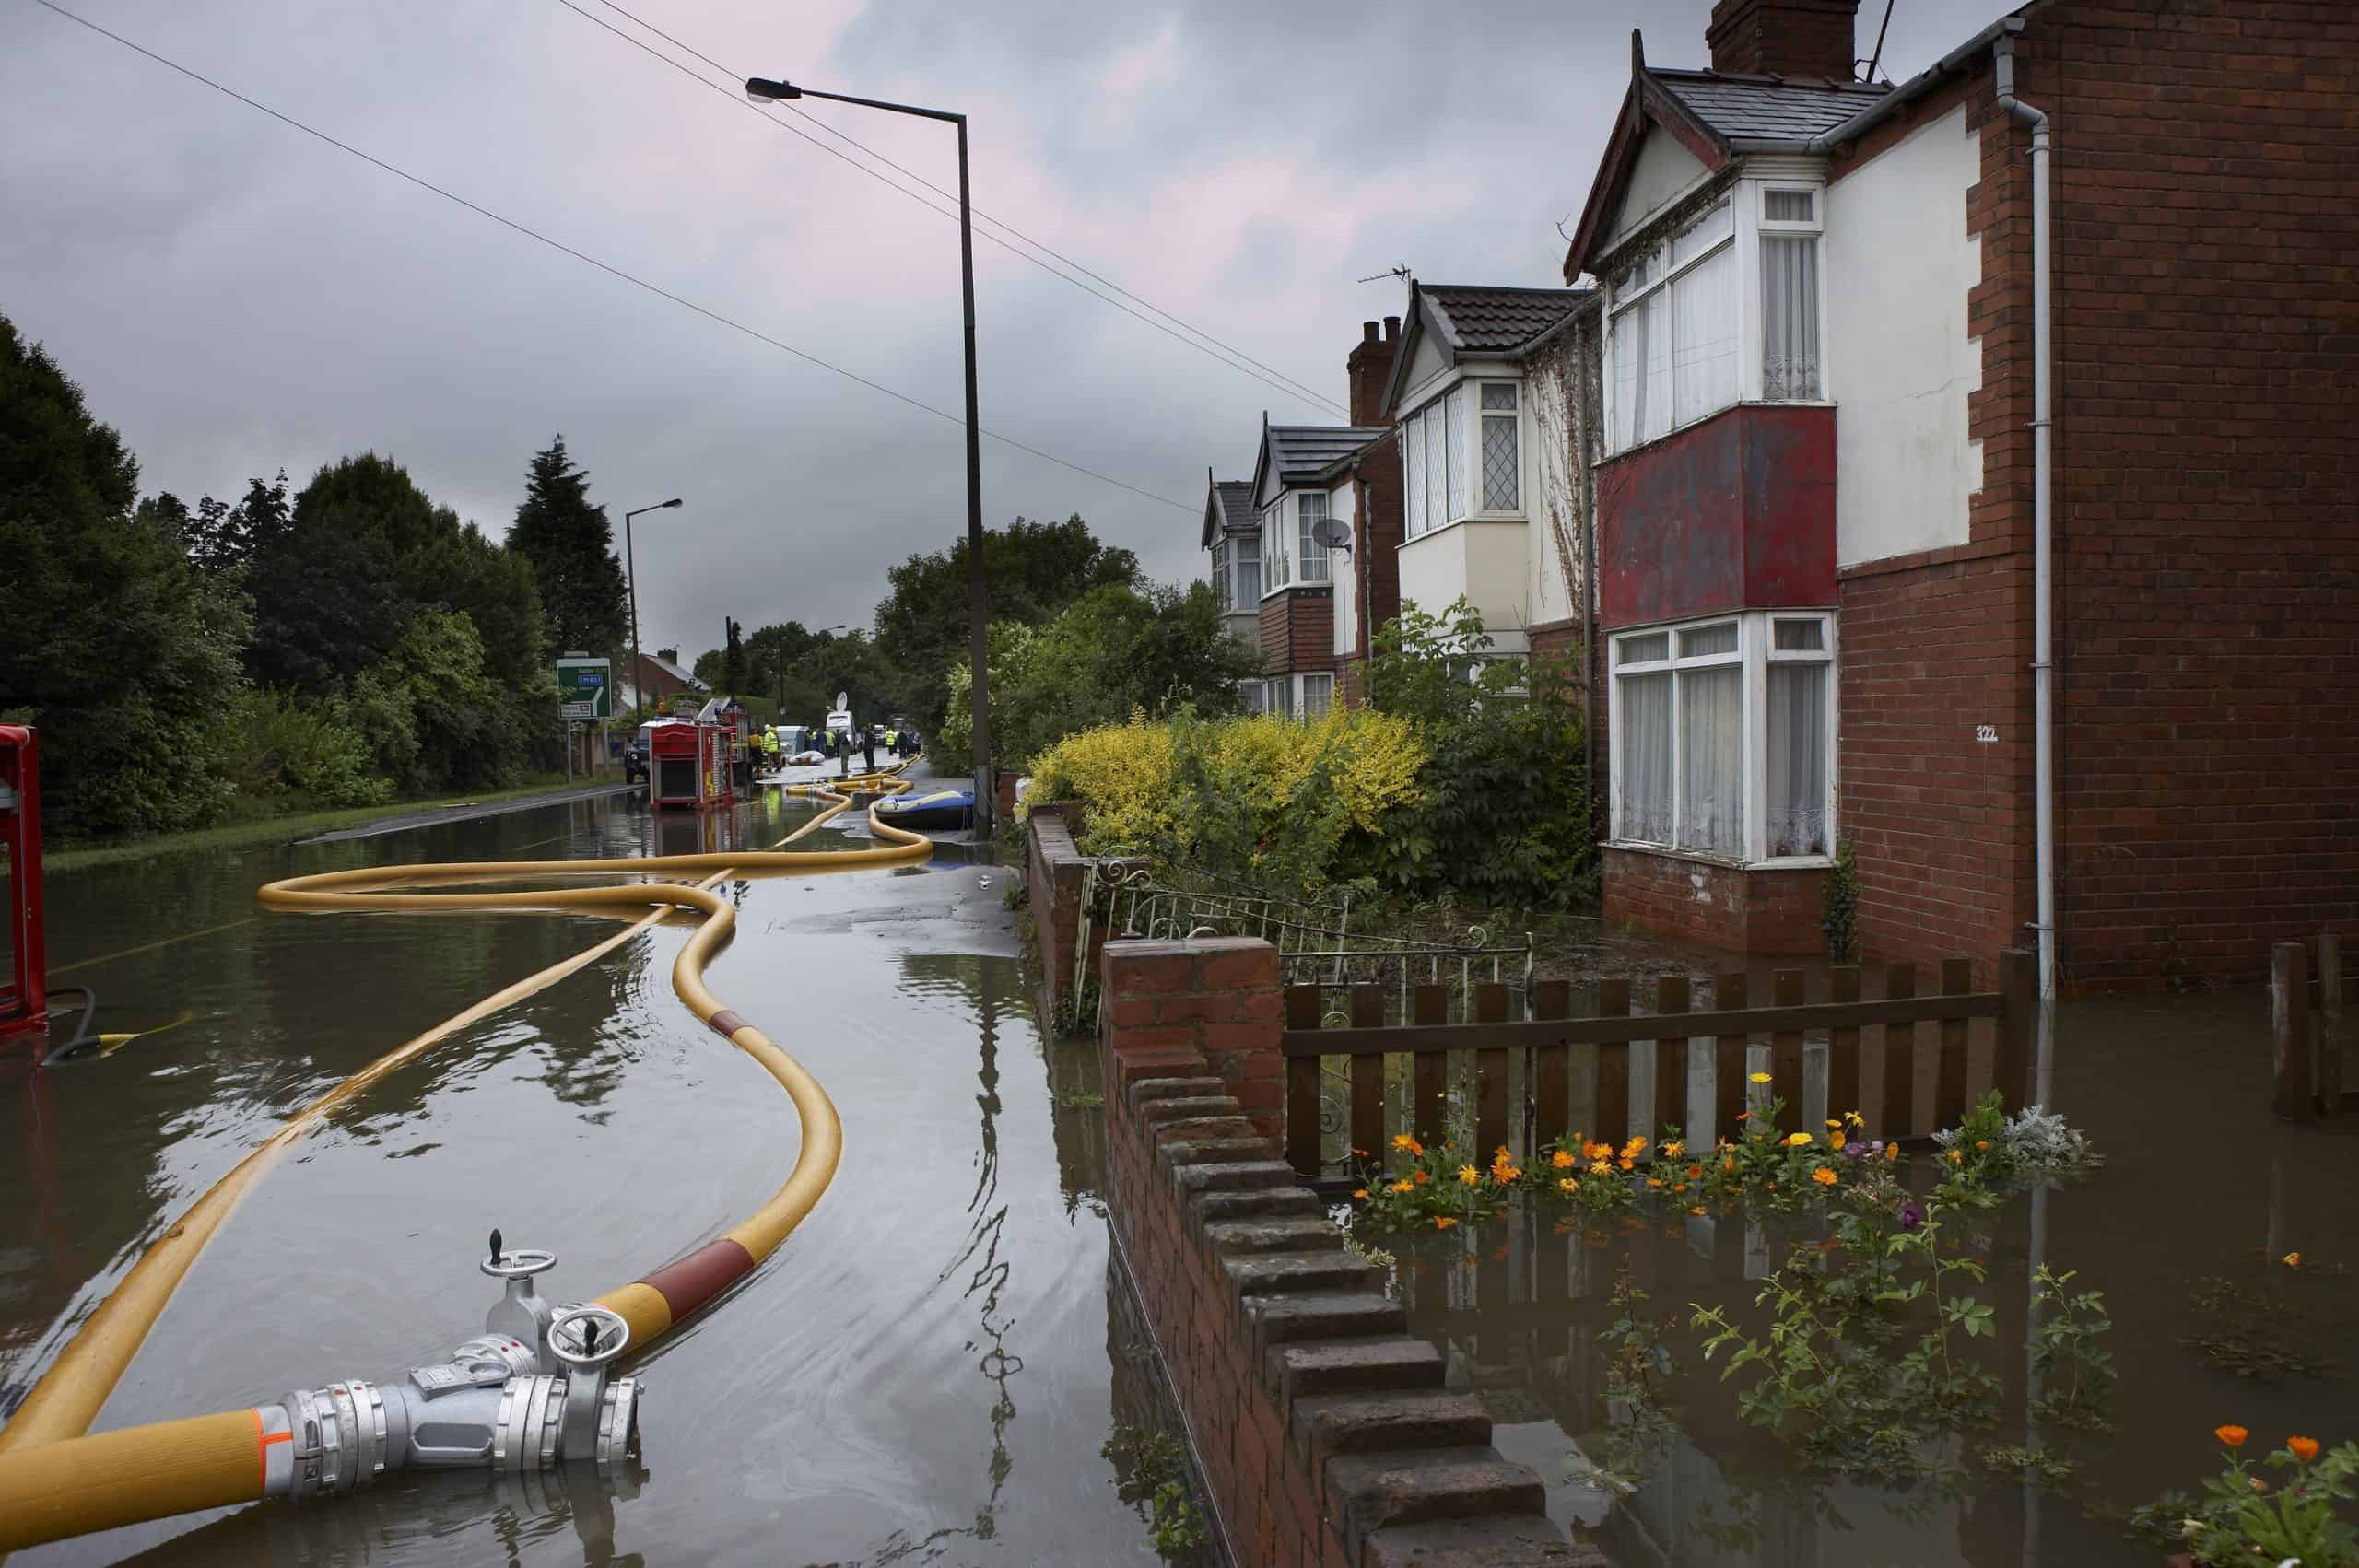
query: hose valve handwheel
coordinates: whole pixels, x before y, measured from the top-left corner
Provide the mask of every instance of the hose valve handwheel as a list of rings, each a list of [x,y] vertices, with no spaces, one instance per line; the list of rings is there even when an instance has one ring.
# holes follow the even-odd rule
[[[627,1347],[630,1337],[628,1323],[618,1314],[606,1306],[593,1304],[561,1307],[551,1319],[548,1330],[549,1352],[565,1366],[582,1371],[600,1370],[618,1357]]]

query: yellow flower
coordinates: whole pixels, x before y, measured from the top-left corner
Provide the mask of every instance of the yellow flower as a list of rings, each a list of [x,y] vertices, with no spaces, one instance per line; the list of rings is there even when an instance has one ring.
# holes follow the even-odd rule
[[[1832,1186],[1837,1182],[1838,1176],[1831,1167],[1821,1165],[1815,1169],[1813,1175],[1813,1180],[1820,1186]]]
[[[1461,1166],[1457,1174],[1457,1177],[1461,1184],[1471,1187],[1478,1185],[1481,1179],[1480,1175],[1473,1165],[1469,1164]]]
[[[1691,1215],[1703,1216],[1707,1211],[1703,1205],[1694,1205],[1689,1208],[1688,1211]]]
[[[1845,1148],[1847,1141],[1846,1134],[1840,1130],[1833,1130],[1827,1136],[1829,1146],[1835,1150],[1839,1151]]]
[[[1757,1084],[1767,1084],[1773,1082],[1773,1075],[1766,1072],[1754,1072],[1749,1074],[1749,1082]]]
[[[1824,1125],[1830,1129],[1838,1129],[1842,1124],[1839,1118],[1828,1118]]]
[[[1659,1153],[1664,1158],[1675,1160],[1684,1155],[1684,1141],[1673,1140],[1660,1146]]]
[[[2299,1269],[2302,1264],[2302,1257],[2299,1251],[2294,1251],[2284,1254],[2280,1260],[2283,1265],[2290,1269]]]
[[[1390,1185],[1388,1190],[1395,1194],[1405,1194],[1414,1190],[1414,1183],[1406,1179],[1397,1181]]]
[[[1558,1169],[1566,1169],[1573,1167],[1577,1163],[1576,1156],[1567,1149],[1557,1149],[1551,1157],[1552,1165]]]
[[[1784,1141],[1789,1147],[1799,1147],[1810,1144],[1813,1141],[1813,1135],[1805,1131],[1796,1131]]]
[[[1457,1225],[1459,1222],[1455,1218],[1449,1216],[1437,1216],[1434,1222],[1436,1228],[1439,1231],[1445,1231]]]
[[[1864,1129],[1864,1118],[1859,1111],[1853,1110],[1845,1113],[1842,1119],[1853,1129]]]
[[[2315,1458],[2320,1446],[2317,1439],[2296,1435],[2287,1438],[2286,1445],[2298,1460],[2306,1463]]]
[[[1591,1162],[1590,1168],[1591,1175],[1610,1175],[1613,1168],[1611,1163],[1604,1159],[1598,1159]]]
[[[1494,1179],[1501,1185],[1508,1185],[1519,1179],[1522,1173],[1520,1167],[1510,1165],[1494,1167],[1492,1173]]]
[[[1393,1147],[1415,1156],[1421,1156],[1425,1152],[1422,1143],[1412,1134],[1405,1132],[1394,1135],[1391,1141]]]
[[[1645,1185],[1651,1189],[1661,1189],[1664,1184],[1661,1178],[1653,1177],[1648,1177]]]
[[[1634,1158],[1648,1147],[1649,1140],[1642,1136],[1634,1136],[1622,1147],[1621,1153],[1624,1158]]]
[[[1963,1157],[1962,1151],[1952,1149],[1946,1153],[1946,1158],[1954,1164],[1962,1164]]]
[[[1559,1178],[1558,1184],[1559,1191],[1568,1196],[1575,1194],[1579,1188],[1579,1182],[1577,1178],[1570,1177]]]
[[[1364,1188],[1356,1190],[1353,1194],[1354,1199],[1364,1200],[1368,1199],[1370,1195],[1367,1189]]]
[[[1897,1141],[1886,1143],[1885,1157],[1888,1163],[1896,1162],[1900,1152]]]
[[[1614,1150],[1611,1144],[1601,1142],[1593,1142],[1585,1145],[1583,1152],[1586,1157],[1593,1161],[1608,1159],[1614,1155]]]

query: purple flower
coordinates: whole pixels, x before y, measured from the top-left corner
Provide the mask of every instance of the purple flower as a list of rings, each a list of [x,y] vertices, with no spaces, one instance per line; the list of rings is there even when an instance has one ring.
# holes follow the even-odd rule
[[[1856,1142],[1848,1142],[1843,1151],[1847,1158],[1855,1162],[1862,1158],[1868,1152],[1865,1145]]]
[[[1897,1218],[1900,1227],[1905,1231],[1913,1231],[1923,1223],[1925,1216],[1921,1208],[1912,1201],[1906,1201],[1900,1206]]]

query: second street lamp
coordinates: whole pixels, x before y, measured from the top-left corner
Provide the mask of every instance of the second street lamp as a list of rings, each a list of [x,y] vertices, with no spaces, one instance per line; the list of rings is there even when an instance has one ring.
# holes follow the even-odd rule
[[[642,712],[645,708],[644,682],[636,600],[637,575],[631,540],[631,521],[636,516],[651,510],[676,509],[682,506],[682,498],[674,498],[626,512],[626,548],[631,629],[631,679],[636,705]]]
[[[957,127],[963,303],[968,573],[970,607],[971,714],[975,827],[980,837],[990,838],[994,805],[989,738],[985,628],[987,608],[980,491],[974,280],[966,115],[959,113],[804,88],[783,80],[748,78],[745,86],[748,99],[758,103],[807,97],[949,123]]]

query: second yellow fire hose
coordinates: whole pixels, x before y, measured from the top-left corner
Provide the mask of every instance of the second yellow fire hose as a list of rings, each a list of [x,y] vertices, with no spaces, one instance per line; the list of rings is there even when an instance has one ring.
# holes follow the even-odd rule
[[[304,1108],[208,1191],[140,1258],[40,1380],[0,1434],[0,1551],[122,1525],[261,1498],[268,1488],[273,1444],[288,1440],[275,1410],[249,1409],[88,1435],[88,1429],[189,1268],[243,1197],[288,1148],[373,1084],[461,1029],[574,973],[676,909],[700,917],[672,966],[673,988],[697,1016],[762,1065],[792,1099],[803,1129],[796,1160],[784,1184],[761,1206],[718,1239],[596,1299],[628,1323],[632,1352],[641,1352],[773,1253],[827,1188],[841,1153],[841,1122],[821,1085],[761,1030],[723,1006],[704,984],[704,966],[734,929],[734,907],[713,888],[734,872],[775,875],[917,863],[932,855],[932,840],[882,821],[871,811],[870,828],[885,843],[876,849],[733,852],[574,861],[457,862],[368,868],[287,879],[260,889],[259,901],[272,907],[320,910],[524,909],[638,916],[627,930],[499,991],[381,1057]],[[473,893],[414,891],[421,886],[558,876],[702,874],[701,881]],[[778,843],[792,843],[851,804],[823,785],[789,787],[830,801],[828,809]],[[886,793],[907,789],[906,781],[879,774],[829,783]]]

